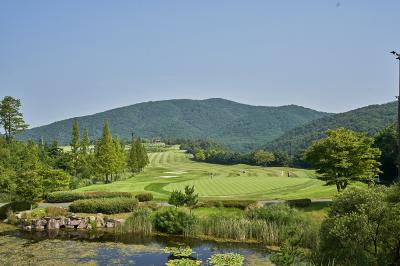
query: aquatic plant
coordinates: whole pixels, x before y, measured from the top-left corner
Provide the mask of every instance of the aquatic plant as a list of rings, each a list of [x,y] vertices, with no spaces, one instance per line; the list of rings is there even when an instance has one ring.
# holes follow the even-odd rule
[[[153,223],[151,215],[151,210],[150,210],[146,208],[137,208],[132,211],[132,212],[123,225],[118,227],[117,230],[124,232],[134,233],[138,233],[146,235],[150,235],[153,231]]]
[[[178,257],[188,257],[193,253],[192,249],[188,246],[182,246],[180,247],[167,247],[163,249],[164,253],[172,254],[173,256]]]
[[[223,254],[213,254],[209,260],[210,263],[215,266],[242,266],[244,261],[244,257],[242,255],[235,253],[227,253]]]
[[[197,260],[195,260],[187,258],[183,258],[181,259],[176,259],[170,260],[165,264],[168,266],[196,266],[201,265],[201,261]]]

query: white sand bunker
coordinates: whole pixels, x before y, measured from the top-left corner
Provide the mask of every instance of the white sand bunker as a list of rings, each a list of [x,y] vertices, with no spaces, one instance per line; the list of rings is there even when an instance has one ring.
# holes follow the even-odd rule
[[[185,171],[174,171],[172,172],[163,172],[166,174],[173,174],[178,175],[188,173]]]
[[[158,176],[161,178],[172,178],[177,177],[179,176]]]

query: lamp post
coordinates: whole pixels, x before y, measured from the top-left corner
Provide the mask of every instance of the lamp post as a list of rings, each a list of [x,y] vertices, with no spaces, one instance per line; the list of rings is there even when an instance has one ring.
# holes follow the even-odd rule
[[[391,54],[393,54],[398,61],[399,63],[399,92],[398,96],[396,96],[398,104],[397,121],[397,141],[398,153],[400,150],[400,53],[396,52],[397,51],[392,51]],[[399,166],[400,160],[400,154],[398,154],[397,163],[397,167],[398,171],[397,172],[397,177],[399,177],[400,173],[400,164]]]

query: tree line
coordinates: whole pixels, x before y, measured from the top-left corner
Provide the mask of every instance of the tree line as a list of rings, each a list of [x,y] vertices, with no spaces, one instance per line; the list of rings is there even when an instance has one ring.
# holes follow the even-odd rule
[[[18,141],[14,136],[27,128],[20,110],[21,105],[20,100],[7,96],[0,103],[0,124],[4,131],[4,135],[0,136],[0,194],[7,197],[7,200],[14,201],[22,200],[32,202],[53,191],[68,190],[98,182],[109,183],[129,175],[124,174],[129,173],[134,175],[141,172],[149,162],[146,149],[139,138],[133,139],[127,144],[119,139],[116,135],[112,135],[107,121],[104,122],[102,136],[98,139],[91,142],[88,130],[84,128],[82,138],[78,122],[73,122],[70,145],[70,150],[63,148],[55,140],[50,144],[41,139],[36,144],[32,139],[26,142]]]

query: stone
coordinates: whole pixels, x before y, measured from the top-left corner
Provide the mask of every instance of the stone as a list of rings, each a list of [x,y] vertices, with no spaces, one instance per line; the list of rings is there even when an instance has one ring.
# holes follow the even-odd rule
[[[86,224],[85,220],[81,220],[80,223],[77,228],[80,229],[86,229],[87,227],[87,222]]]
[[[24,226],[23,229],[23,230],[30,231],[31,231],[32,228],[29,224],[28,226]]]
[[[86,228],[88,230],[92,230],[93,229],[91,224],[88,224]]]
[[[104,219],[104,215],[100,213],[99,212],[96,216],[96,223],[98,228],[104,227],[105,223]]]
[[[69,225],[65,225],[65,228],[68,229],[73,229],[76,227]]]
[[[74,226],[78,226],[81,222],[81,220],[75,219],[73,220],[71,220],[69,224],[69,225]]]
[[[116,225],[112,222],[107,222],[105,225],[106,228],[114,228],[115,226]]]
[[[96,217],[94,216],[88,216],[89,222],[92,222],[96,221]]]
[[[59,221],[55,219],[51,219],[48,221],[47,228],[49,230],[59,229],[60,228]]]
[[[41,231],[45,229],[45,227],[43,226],[35,226],[35,230]]]
[[[8,223],[8,219],[5,219],[4,218],[3,223]]]

